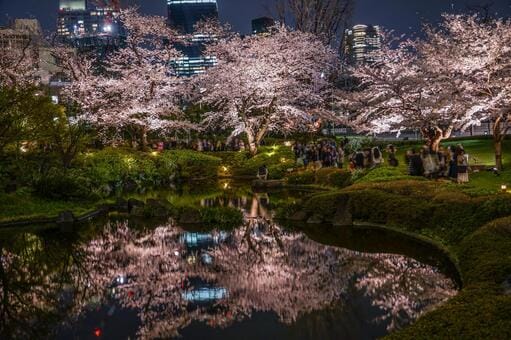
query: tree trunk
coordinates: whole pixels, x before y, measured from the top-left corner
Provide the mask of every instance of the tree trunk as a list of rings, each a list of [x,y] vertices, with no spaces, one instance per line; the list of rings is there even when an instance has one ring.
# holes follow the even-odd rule
[[[507,126],[503,129],[502,125],[508,123],[503,123],[501,116],[495,120],[493,128],[493,137],[495,157],[495,165],[500,172],[503,168],[502,153],[502,143],[504,139],[507,132]]]
[[[438,152],[439,150],[441,141],[450,137],[453,129],[453,127],[449,127],[444,130],[438,127],[430,127],[426,128],[422,128],[421,133],[423,137],[426,141],[428,147],[431,152]]]
[[[142,127],[141,130],[141,150],[143,151],[147,151],[148,149],[148,142],[147,133],[147,129],[146,127]]]
[[[498,140],[494,140],[495,158],[496,167],[500,172],[503,168],[502,157],[502,140],[500,137]]]
[[[252,131],[247,129],[246,133],[248,141],[249,150],[252,156],[254,156],[257,154],[258,148],[258,142]]]

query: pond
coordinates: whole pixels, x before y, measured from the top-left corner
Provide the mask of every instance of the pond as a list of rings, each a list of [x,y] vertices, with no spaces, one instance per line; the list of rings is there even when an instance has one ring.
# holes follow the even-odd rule
[[[0,265],[1,322],[0,338],[115,339],[145,339],[181,337],[187,339],[375,339],[413,322],[418,316],[456,294],[456,277],[448,259],[426,245],[383,231],[325,226],[282,226],[271,218],[275,201],[300,199],[306,192],[254,193],[246,186],[223,181],[218,188],[195,188],[200,192],[157,192],[145,196],[164,196],[174,204],[238,207],[244,214],[244,223],[230,231],[196,225],[181,225],[173,220],[145,220],[120,216],[96,220],[65,232],[50,228],[34,228],[21,231],[4,231],[0,233],[1,260]]]

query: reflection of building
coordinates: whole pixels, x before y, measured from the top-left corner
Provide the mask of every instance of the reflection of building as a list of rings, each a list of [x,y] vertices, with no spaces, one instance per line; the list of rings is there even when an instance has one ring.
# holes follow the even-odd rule
[[[352,28],[345,31],[345,36],[344,43],[345,41],[344,51],[347,61],[352,64],[370,62],[374,62],[376,59],[375,53],[381,50],[381,31],[379,26],[356,25]]]
[[[267,17],[260,17],[262,18],[257,18],[252,20],[252,33],[255,34],[264,34],[269,33],[270,29],[275,25],[275,23],[274,19]]]
[[[184,34],[192,34],[194,31],[194,27],[200,20],[214,19],[218,19],[218,9],[216,0],[167,0],[168,8],[168,19],[169,25]],[[178,46],[179,50],[183,52],[184,56],[175,61],[174,66],[178,75],[185,76],[189,76],[205,72],[207,68],[216,65],[216,58],[213,56],[203,56],[203,43],[210,38],[198,35],[195,35],[189,44]]]
[[[119,13],[119,1],[97,1],[89,3],[85,0],[60,0],[58,16],[58,21],[57,34],[60,39],[81,49],[109,46],[118,44],[119,30],[120,29],[116,19]]]

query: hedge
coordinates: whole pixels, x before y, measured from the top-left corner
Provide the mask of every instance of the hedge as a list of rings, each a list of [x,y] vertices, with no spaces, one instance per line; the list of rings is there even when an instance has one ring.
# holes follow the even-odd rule
[[[504,194],[482,197],[471,197],[446,185],[433,182],[406,180],[389,183],[366,183],[358,184],[342,190],[312,196],[280,210],[279,217],[285,217],[297,211],[304,211],[310,216],[320,214],[326,222],[333,217],[341,200],[347,200],[354,219],[383,224],[430,237],[445,244],[457,262],[463,282],[463,289],[454,297],[431,311],[427,311],[412,325],[388,335],[390,339],[511,339],[511,295],[504,292],[504,282],[511,279],[511,196]]]

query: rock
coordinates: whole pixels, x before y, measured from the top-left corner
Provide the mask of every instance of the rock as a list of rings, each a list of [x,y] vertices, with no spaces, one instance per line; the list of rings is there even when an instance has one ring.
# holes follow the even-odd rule
[[[505,296],[506,295],[511,295],[511,275],[502,283],[502,287],[504,291]]]
[[[60,213],[59,213],[58,217],[56,221],[57,225],[59,225],[60,230],[64,232],[71,231],[72,231],[73,225],[75,221],[75,217],[73,213],[69,211],[65,211]]]
[[[307,214],[305,211],[301,210],[302,211],[297,211],[290,215],[288,218],[290,221],[297,221],[295,222],[305,221],[307,218]]]
[[[130,210],[130,215],[140,217],[145,216],[145,207],[143,206],[135,206],[131,209]]]
[[[128,200],[128,209],[130,213],[131,213],[134,208],[137,207],[142,207],[142,208],[146,205],[142,201],[131,198],[131,199]]]
[[[346,209],[338,209],[335,214],[332,220],[332,224],[335,226],[339,226],[343,227],[352,226],[353,224],[353,220],[352,215],[348,208],[344,208]]]
[[[266,189],[271,188],[280,188],[284,185],[284,181],[282,180],[254,180],[252,183],[252,187],[262,189],[262,188]]]
[[[319,224],[323,223],[323,218],[322,216],[318,214],[314,214],[307,220],[307,224]]]
[[[119,212],[123,213],[127,213],[130,211],[129,206],[129,202],[126,200],[122,198],[118,198],[116,201],[116,203],[114,205],[114,209]]]
[[[57,220],[56,219],[57,224],[73,224],[75,221],[75,217],[73,213],[69,211],[66,211],[59,213]]]
[[[158,217],[165,217],[169,215],[169,209],[167,208],[169,205],[168,201],[164,200],[160,201],[161,200],[149,199],[148,199],[146,203],[146,209],[145,209],[149,216]]]

